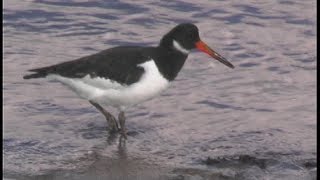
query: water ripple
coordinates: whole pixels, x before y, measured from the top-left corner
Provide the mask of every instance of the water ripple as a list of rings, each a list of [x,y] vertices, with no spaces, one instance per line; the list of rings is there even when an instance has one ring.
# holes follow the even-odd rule
[[[30,180],[38,174],[45,174],[49,177],[80,179],[81,173],[69,172],[70,169],[83,169],[90,179],[97,177],[121,177],[125,168],[132,174],[142,172],[135,163],[142,163],[144,171],[149,162],[155,162],[162,167],[168,166],[171,174],[188,179],[207,179],[218,177],[226,179],[313,179],[315,173],[316,155],[316,75],[316,1],[201,1],[182,0],[176,1],[57,1],[45,0],[23,1],[11,0],[4,3],[3,36],[4,41],[3,74],[4,113],[3,146],[5,176],[23,179],[25,174],[31,175]],[[129,137],[124,147],[119,141],[119,136],[111,136],[106,132],[107,124],[105,118],[85,101],[77,98],[72,92],[57,83],[50,83],[43,79],[27,81],[21,79],[28,69],[50,65],[84,56],[118,45],[130,45],[153,46],[158,44],[162,35],[178,23],[193,22],[199,27],[201,39],[229,60],[235,65],[235,69],[231,70],[203,53],[191,53],[176,81],[172,82],[170,88],[154,99],[128,109],[126,122]],[[106,107],[115,116],[119,113],[114,109]],[[104,170],[116,169],[112,173]],[[209,165],[205,165],[209,156]],[[93,161],[98,164],[91,167]],[[171,179],[165,175],[164,179]]]

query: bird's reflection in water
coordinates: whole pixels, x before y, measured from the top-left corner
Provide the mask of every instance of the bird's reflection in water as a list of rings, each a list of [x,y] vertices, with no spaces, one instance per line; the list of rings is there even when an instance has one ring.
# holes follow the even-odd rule
[[[124,160],[128,159],[127,158],[127,151],[126,144],[126,140],[121,134],[119,138],[118,149],[118,153],[119,159]]]
[[[118,133],[108,133],[107,141],[108,145],[112,145],[118,141],[118,149],[117,153],[119,160],[123,160],[127,159],[127,155],[126,140],[124,136]]]
[[[117,141],[115,140],[119,139],[118,135],[120,134],[116,133],[111,133],[107,132],[107,143],[108,145],[112,145]]]

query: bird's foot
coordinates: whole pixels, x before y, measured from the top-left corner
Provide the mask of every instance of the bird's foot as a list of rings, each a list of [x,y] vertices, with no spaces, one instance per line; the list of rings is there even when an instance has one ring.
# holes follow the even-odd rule
[[[107,118],[108,125],[108,129],[110,133],[115,133],[119,132],[119,129],[118,124],[115,118],[116,117],[110,116]]]
[[[127,139],[127,135],[125,125],[125,119],[126,119],[125,115],[123,111],[121,111],[118,116],[120,126],[121,130],[120,128],[121,133],[120,131],[122,137],[126,140]]]
[[[121,134],[121,138],[122,136],[126,141],[127,137],[127,133],[125,128],[121,128],[120,130],[119,128],[119,133]]]

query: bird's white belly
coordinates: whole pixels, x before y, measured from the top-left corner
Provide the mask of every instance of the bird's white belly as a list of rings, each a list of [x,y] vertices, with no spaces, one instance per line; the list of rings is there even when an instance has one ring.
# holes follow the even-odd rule
[[[107,79],[99,77],[92,78],[88,75],[83,78],[68,78],[57,75],[49,75],[48,78],[60,81],[61,82],[66,85],[79,95],[79,96],[88,100],[92,100],[98,103],[113,106],[119,108],[125,108],[139,103],[150,99],[159,94],[168,87],[169,81],[162,76],[153,60],[151,60],[138,65],[144,68],[144,73],[138,82],[132,84],[127,86],[126,85],[122,85],[114,81]]]

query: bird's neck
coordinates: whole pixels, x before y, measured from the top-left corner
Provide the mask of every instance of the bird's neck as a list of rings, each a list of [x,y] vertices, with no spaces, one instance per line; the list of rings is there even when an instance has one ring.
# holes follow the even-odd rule
[[[160,72],[164,77],[170,81],[174,80],[175,79],[182,68],[186,60],[188,55],[180,52],[173,48],[164,47],[160,46],[156,47],[159,51],[160,52],[155,60]]]

